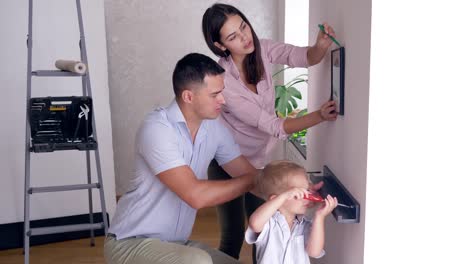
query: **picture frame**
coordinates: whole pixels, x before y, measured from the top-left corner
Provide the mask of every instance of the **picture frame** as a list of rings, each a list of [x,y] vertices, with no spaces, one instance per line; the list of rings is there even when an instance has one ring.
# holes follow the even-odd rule
[[[340,115],[344,115],[345,95],[344,91],[345,81],[345,51],[344,47],[341,47],[331,51],[331,87],[330,100],[335,101],[336,103],[336,112]]]

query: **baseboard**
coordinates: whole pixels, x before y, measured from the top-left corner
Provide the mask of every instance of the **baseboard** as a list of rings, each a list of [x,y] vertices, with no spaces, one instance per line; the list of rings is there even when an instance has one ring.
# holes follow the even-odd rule
[[[24,239],[23,238],[24,222],[15,222],[17,223],[1,224],[0,227],[0,250],[16,248],[22,248]],[[30,244],[31,246],[64,241],[86,238],[90,237],[90,231],[86,230],[84,231],[80,231],[37,236],[32,236],[30,239]],[[75,224],[89,223],[89,214],[84,214],[78,215],[64,217],[44,219],[31,221],[30,224],[31,228]],[[102,222],[102,213],[93,213],[93,218],[95,223]],[[104,235],[104,229],[98,229],[94,231],[96,236],[100,236]],[[109,219],[108,214],[106,219]]]

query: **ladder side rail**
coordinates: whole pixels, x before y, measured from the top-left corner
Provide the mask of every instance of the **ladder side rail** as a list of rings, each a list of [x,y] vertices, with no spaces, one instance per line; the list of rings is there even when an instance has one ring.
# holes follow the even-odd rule
[[[108,225],[107,216],[107,212],[105,202],[104,191],[101,166],[100,162],[99,143],[94,153],[95,155],[95,159],[98,182],[102,186],[99,190],[101,205],[102,216],[104,224],[104,231],[107,236]],[[84,35],[84,30],[82,17],[81,2],[80,0],[76,0],[78,20],[79,24],[80,36],[80,41],[81,59],[85,64],[89,66],[88,63],[87,56],[86,43]],[[85,74],[87,95],[92,97],[92,91],[90,81],[90,71],[88,66],[88,71],[86,75]],[[96,120],[93,107],[92,116],[92,128],[94,139],[97,143],[98,140],[96,124],[95,120]]]
[[[76,0],[77,14],[79,29],[79,34],[80,38],[79,42],[80,54],[80,58],[83,63],[87,66],[87,71],[83,76],[82,74],[82,79],[83,95],[92,97],[90,84],[89,79],[89,67],[87,58],[87,54],[85,42],[84,28],[83,23],[81,6],[81,2],[80,0]]]
[[[29,253],[30,242],[28,234],[30,227],[30,196],[28,192],[30,185],[30,140],[31,134],[30,130],[29,117],[30,108],[29,101],[31,97],[32,59],[32,54],[33,34],[32,30],[33,8],[33,1],[29,0],[28,17],[28,25],[27,48],[28,52],[27,73],[27,80],[26,103],[25,126],[26,129],[25,134],[25,172],[24,195],[24,224],[23,237],[24,263],[29,264]]]
[[[80,38],[79,42],[80,58],[83,63],[88,66],[86,51],[84,41],[84,32],[82,19],[81,4],[79,0],[76,1],[77,10],[77,14],[79,26],[79,32]],[[90,96],[89,92],[90,88],[88,80],[89,80],[89,67],[87,71],[81,78],[82,84],[82,92],[83,96]],[[89,216],[89,220],[90,224],[94,224],[93,207],[93,196],[92,191],[90,188],[88,191],[88,200]],[[86,149],[87,180],[88,184],[91,184],[92,178],[91,170],[90,165],[90,151]],[[90,229],[90,236],[91,238],[90,243],[91,247],[95,245],[95,236],[94,229]],[[96,135],[95,133],[94,124],[93,129],[94,136]],[[92,118],[94,121],[94,113],[92,113]],[[100,181],[101,187],[102,189],[102,184]],[[96,142],[97,140],[96,136],[95,138]],[[103,225],[106,227],[108,225]]]
[[[90,224],[94,224],[93,207],[93,200],[92,189],[88,189],[88,194],[89,214],[89,220]],[[90,151],[86,149],[86,154],[87,174],[87,180],[88,184],[91,184],[92,179],[91,178],[90,156]],[[90,229],[90,233],[91,239],[90,244],[91,246],[95,246],[95,238],[94,229]],[[100,184],[100,188],[102,188],[102,183],[98,183]]]

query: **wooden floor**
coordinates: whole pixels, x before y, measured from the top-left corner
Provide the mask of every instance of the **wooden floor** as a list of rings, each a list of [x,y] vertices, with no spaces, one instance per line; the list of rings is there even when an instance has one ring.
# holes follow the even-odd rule
[[[103,243],[104,237],[96,237],[96,247],[89,247],[89,239],[76,240],[31,247],[30,255],[30,264],[56,264],[71,263],[86,264],[105,263],[103,255]],[[219,229],[215,210],[211,208],[205,209],[199,211],[192,235],[190,239],[201,241],[217,249],[219,241]],[[22,253],[22,249],[7,250],[0,251],[0,264],[19,264],[25,262]],[[242,263],[251,263],[251,246],[244,243],[240,259]]]

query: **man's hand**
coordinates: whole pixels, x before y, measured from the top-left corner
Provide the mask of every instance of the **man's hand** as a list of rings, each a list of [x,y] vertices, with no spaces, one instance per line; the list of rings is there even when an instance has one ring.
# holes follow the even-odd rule
[[[315,191],[317,191],[321,189],[324,183],[322,182],[324,181],[321,181],[316,184],[312,183],[309,184],[309,190],[317,192]]]
[[[227,163],[222,166],[223,170],[229,174],[232,178],[240,177],[244,177],[250,180],[251,184],[248,190],[256,196],[261,197],[261,195],[258,189],[255,185],[258,181],[258,177],[261,171],[256,169],[250,163],[243,155],[242,155],[237,158]]]
[[[316,192],[321,189],[324,184],[323,181],[321,181],[316,184],[312,183],[309,184],[309,190],[312,192]],[[312,203],[308,203],[307,207],[310,208],[316,207],[315,206],[319,203],[315,203],[316,202]]]

